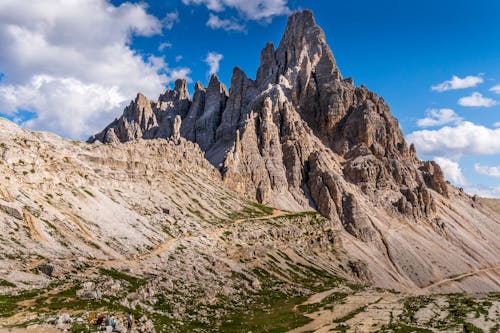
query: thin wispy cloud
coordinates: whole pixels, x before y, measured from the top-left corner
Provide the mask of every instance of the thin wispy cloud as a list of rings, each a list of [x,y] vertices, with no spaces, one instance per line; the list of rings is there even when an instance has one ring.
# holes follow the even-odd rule
[[[174,45],[172,43],[168,42],[165,42],[161,43],[158,47],[158,51],[162,52],[163,51],[168,48],[170,48]]]
[[[419,127],[430,127],[441,126],[447,124],[454,123],[454,124],[458,123],[463,120],[463,119],[456,114],[454,110],[445,108],[441,109],[431,109],[426,111],[426,117],[421,119],[416,120]]]
[[[162,21],[163,27],[168,30],[171,30],[173,27],[175,23],[179,23],[180,22],[179,15],[178,11],[174,11],[166,14]]]
[[[213,29],[221,29],[227,31],[245,32],[247,30],[246,29],[245,25],[240,24],[237,20],[233,18],[229,19],[222,19],[218,16],[213,14],[209,14],[209,18],[206,24],[209,27]]]
[[[479,173],[494,177],[500,177],[500,166],[485,166],[481,165],[478,163],[477,162],[474,166],[474,170]]]
[[[216,12],[221,12],[229,8],[237,11],[241,15],[243,19],[250,20],[268,20],[275,16],[286,15],[291,13],[287,0],[209,0],[181,0],[186,5],[204,5],[210,10]]]
[[[497,103],[496,101],[490,98],[486,97],[484,97],[481,93],[477,92],[473,92],[470,96],[463,97],[458,100],[458,104],[465,107],[491,107],[496,105]]]
[[[479,84],[483,83],[484,79],[480,76],[467,76],[463,78],[453,75],[451,80],[445,81],[439,84],[432,86],[430,90],[441,92],[452,90],[455,90],[468,88],[475,87]]]

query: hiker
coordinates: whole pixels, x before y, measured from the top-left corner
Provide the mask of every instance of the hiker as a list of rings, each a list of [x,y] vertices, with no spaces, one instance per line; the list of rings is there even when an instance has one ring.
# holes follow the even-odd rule
[[[116,323],[114,319],[113,315],[110,315],[106,320],[106,325],[107,327],[111,327],[113,329],[117,328],[116,327]]]
[[[105,322],[105,317],[103,315],[99,315],[96,321],[96,325],[99,326],[103,325]]]
[[[128,313],[127,318],[127,333],[131,333],[133,324],[133,317],[131,313]]]

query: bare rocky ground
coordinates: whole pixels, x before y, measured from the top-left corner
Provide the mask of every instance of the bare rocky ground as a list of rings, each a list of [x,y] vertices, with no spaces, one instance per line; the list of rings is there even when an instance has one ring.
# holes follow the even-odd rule
[[[65,140],[51,134],[26,131],[0,118],[0,166],[2,180],[0,184],[0,332],[52,332],[56,329],[74,332],[92,332],[96,329],[90,323],[97,314],[114,314],[121,328],[127,312],[134,313],[137,332],[323,332],[330,331],[363,332],[410,332],[447,331],[498,332],[499,293],[436,295],[428,294],[475,285],[474,279],[495,281],[497,267],[478,269],[441,278],[426,286],[408,291],[402,284],[403,293],[375,288],[366,265],[346,252],[346,244],[356,244],[338,225],[314,212],[286,212],[254,203],[224,186],[219,174],[204,158],[198,147],[184,140],[150,140],[111,145],[90,144]]]

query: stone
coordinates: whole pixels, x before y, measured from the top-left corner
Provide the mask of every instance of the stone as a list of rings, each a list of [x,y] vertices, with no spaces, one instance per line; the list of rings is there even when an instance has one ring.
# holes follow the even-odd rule
[[[372,241],[375,235],[368,217],[358,205],[358,194],[350,188],[353,184],[375,205],[380,205],[392,214],[400,214],[410,219],[431,218],[435,212],[434,195],[448,196],[448,185],[439,166],[433,162],[422,162],[417,158],[415,146],[408,147],[398,123],[383,99],[364,86],[356,87],[352,78],[343,79],[322,29],[317,25],[311,11],[305,10],[290,15],[278,48],[268,42],[262,50],[255,81],[250,79],[239,67],[234,68],[229,93],[216,75],[212,75],[207,89],[197,81],[192,103],[187,92],[185,79],[176,81],[175,88],[166,92],[154,103],[139,94],[135,101],[125,110],[123,116],[88,141],[102,140],[106,142],[126,141],[138,138],[172,138],[176,143],[182,137],[199,145],[208,160],[220,171],[226,185],[256,201],[282,209],[297,211],[315,209],[325,216],[343,226],[348,232],[366,242]]]
[[[0,199],[0,211],[2,211],[8,215],[9,215],[19,220],[23,220],[24,219],[24,215],[22,209],[22,208],[18,203],[3,201],[5,200]]]

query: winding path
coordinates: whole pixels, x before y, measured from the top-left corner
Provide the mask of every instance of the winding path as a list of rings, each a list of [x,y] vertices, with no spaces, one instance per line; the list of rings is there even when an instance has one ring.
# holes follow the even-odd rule
[[[440,285],[455,281],[460,280],[464,278],[482,273],[489,271],[500,270],[500,265],[496,265],[498,266],[486,267],[481,269],[475,270],[455,276],[443,279],[433,283],[423,288],[422,287],[422,291],[427,291],[430,289],[440,286]]]

